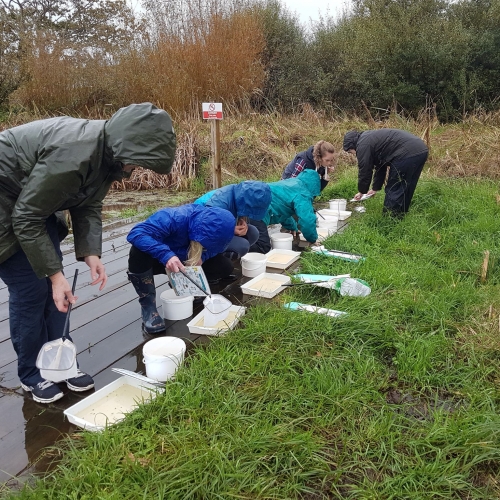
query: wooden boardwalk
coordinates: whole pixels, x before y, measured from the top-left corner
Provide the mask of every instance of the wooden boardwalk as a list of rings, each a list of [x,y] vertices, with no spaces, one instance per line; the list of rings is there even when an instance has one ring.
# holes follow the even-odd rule
[[[118,377],[110,368],[119,367],[145,374],[142,358],[142,345],[153,337],[142,334],[140,308],[136,294],[126,275],[129,246],[125,238],[132,224],[103,235],[103,259],[109,279],[106,288],[100,293],[96,287],[90,286],[89,270],[84,263],[76,262],[71,246],[63,247],[65,272],[70,282],[76,268],[79,272],[76,294],[79,299],[71,314],[71,335],[78,351],[78,359],[81,369],[94,377],[97,390]],[[54,455],[46,448],[77,429],[64,418],[63,410],[90,394],[89,392],[79,394],[70,392],[61,383],[61,388],[67,392],[64,398],[52,404],[46,405],[36,403],[20,387],[20,382],[17,376],[17,357],[10,342],[8,319],[8,291],[0,280],[0,486],[5,482],[10,487],[15,487],[32,473],[45,471]],[[191,346],[209,343],[210,337],[189,334],[187,320],[167,322],[167,335],[183,338],[188,346],[188,355]],[[230,284],[212,287],[213,293],[221,293],[234,303],[248,305],[253,300],[263,300],[241,294],[240,284],[250,279],[242,278]],[[168,287],[166,276],[155,276],[158,306],[160,293]],[[202,309],[202,304],[195,306],[194,315]]]

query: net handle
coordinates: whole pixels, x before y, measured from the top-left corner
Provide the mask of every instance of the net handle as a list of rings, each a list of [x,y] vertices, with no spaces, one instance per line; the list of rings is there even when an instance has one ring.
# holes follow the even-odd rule
[[[68,310],[66,314],[65,322],[63,330],[63,334],[62,338],[63,342],[65,340],[68,333],[69,327],[69,320],[72,307],[72,303],[69,303]],[[76,269],[75,272],[72,287],[72,294],[74,295],[76,287],[76,285],[78,274],[78,269]]]

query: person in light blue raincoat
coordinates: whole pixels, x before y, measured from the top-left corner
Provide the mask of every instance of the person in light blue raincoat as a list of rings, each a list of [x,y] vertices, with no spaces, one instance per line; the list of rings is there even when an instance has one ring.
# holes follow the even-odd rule
[[[129,255],[128,268],[128,277],[139,296],[143,321],[143,330],[149,334],[156,334],[165,330],[165,325],[156,308],[156,292],[154,280],[154,274],[166,274],[167,269],[172,272],[184,271],[184,266],[201,265],[208,279],[224,277],[230,274],[233,268],[230,260],[222,255],[233,237],[236,219],[228,210],[216,207],[206,207],[202,205],[189,204],[184,206],[161,209],[146,220],[134,226],[127,236],[127,241],[132,244]]]
[[[223,208],[231,212],[237,219],[234,235],[224,254],[231,259],[240,258],[246,254],[254,243],[256,243],[259,237],[259,230],[253,225],[247,223],[248,218],[257,221],[261,220],[265,217],[271,202],[271,190],[268,184],[260,181],[245,181],[238,184],[231,184],[205,194],[193,203],[200,204],[210,207],[216,207]]]
[[[308,242],[315,243],[318,238],[316,227],[316,216],[313,205],[314,198],[320,194],[320,177],[316,171],[311,169],[306,169],[296,177],[274,182],[269,184],[272,196],[271,204],[261,224],[257,224],[259,228],[259,240],[251,247],[251,251],[266,253],[272,248],[266,226],[273,224],[280,224],[286,229],[293,232],[300,230]],[[299,220],[297,225],[294,215]]]

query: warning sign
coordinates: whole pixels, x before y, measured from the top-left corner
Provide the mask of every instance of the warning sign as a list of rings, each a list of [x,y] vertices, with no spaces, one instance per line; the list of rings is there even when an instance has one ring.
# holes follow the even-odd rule
[[[210,102],[212,103],[202,103],[203,119],[215,119],[219,120],[223,119],[222,103],[216,103]]]

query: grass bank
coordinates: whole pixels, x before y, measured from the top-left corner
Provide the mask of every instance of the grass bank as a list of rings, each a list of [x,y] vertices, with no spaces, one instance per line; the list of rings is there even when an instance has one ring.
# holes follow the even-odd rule
[[[168,384],[166,394],[137,410],[121,424],[101,434],[84,433],[67,441],[62,462],[54,472],[19,494],[24,499],[252,499],[316,499],[345,498],[368,499],[488,499],[500,497],[500,417],[499,413],[500,323],[500,267],[491,261],[487,281],[479,279],[485,249],[495,258],[500,254],[500,209],[496,197],[498,186],[490,180],[421,180],[409,215],[399,223],[381,215],[382,196],[367,201],[367,213],[355,216],[345,233],[330,238],[328,247],[364,254],[366,261],[354,264],[306,253],[301,260],[303,272],[332,274],[348,272],[369,282],[373,291],[367,298],[341,297],[330,291],[306,286],[292,288],[283,296],[248,311],[242,327],[200,349],[179,372],[176,381]],[[349,315],[339,320],[281,308],[290,299],[347,311]],[[346,172],[326,195],[347,195],[355,192],[355,178]]]

